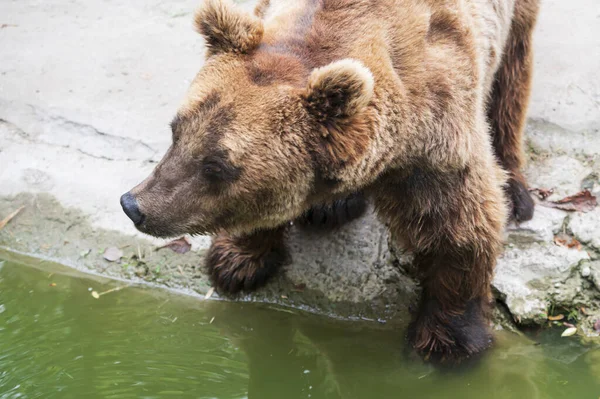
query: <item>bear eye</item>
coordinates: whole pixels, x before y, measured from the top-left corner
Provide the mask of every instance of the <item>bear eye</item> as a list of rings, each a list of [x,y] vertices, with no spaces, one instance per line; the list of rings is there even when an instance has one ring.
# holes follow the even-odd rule
[[[222,167],[214,163],[206,163],[208,164],[204,164],[202,170],[205,177],[212,178],[217,178],[221,175],[223,171]]]
[[[225,157],[220,154],[216,155],[213,154],[203,159],[201,166],[201,172],[204,178],[212,182],[217,183],[223,182],[223,183],[236,181],[241,173],[241,169],[235,167],[227,162]]]

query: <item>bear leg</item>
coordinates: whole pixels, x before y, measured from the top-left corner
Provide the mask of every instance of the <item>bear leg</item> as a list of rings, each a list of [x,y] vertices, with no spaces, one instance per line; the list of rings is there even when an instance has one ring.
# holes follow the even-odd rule
[[[296,221],[302,226],[313,229],[321,229],[328,230],[337,228],[349,222],[358,218],[364,214],[367,207],[367,201],[363,193],[354,193],[343,199],[337,200],[330,204],[325,204],[312,207]]]
[[[496,73],[488,113],[492,134],[494,150],[502,166],[509,172],[510,178],[505,190],[506,194],[512,205],[511,218],[518,222],[529,220],[534,216],[534,202],[528,192],[526,180],[520,171],[524,163],[522,145],[527,108],[531,89],[532,71],[533,67],[532,36],[537,17],[539,6],[539,0],[517,0],[515,4],[515,10],[510,32],[504,51],[501,65]]]
[[[408,173],[382,182],[375,188],[374,197],[376,209],[389,227],[392,238],[404,247],[415,253],[415,269],[422,288],[422,296],[416,317],[410,326],[408,337],[414,348],[427,359],[457,363],[482,352],[491,345],[488,310],[491,299],[491,282],[497,256],[501,250],[502,232],[506,219],[507,208],[502,190],[505,175],[489,153],[487,157],[474,161],[461,170],[443,171],[415,167]]]
[[[285,226],[271,230],[260,230],[245,236],[232,236],[222,231],[214,237],[206,259],[206,266],[213,285],[220,293],[229,294],[236,294],[242,291],[251,292],[263,286],[278,270],[287,260],[287,253],[284,242]]]

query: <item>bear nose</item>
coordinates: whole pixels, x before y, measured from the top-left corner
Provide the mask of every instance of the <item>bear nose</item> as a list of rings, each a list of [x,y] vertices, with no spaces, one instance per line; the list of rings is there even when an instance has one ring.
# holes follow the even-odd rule
[[[138,225],[142,223],[144,219],[144,215],[140,211],[137,201],[133,195],[128,192],[121,196],[120,201],[122,207],[125,214],[132,220],[135,225]]]

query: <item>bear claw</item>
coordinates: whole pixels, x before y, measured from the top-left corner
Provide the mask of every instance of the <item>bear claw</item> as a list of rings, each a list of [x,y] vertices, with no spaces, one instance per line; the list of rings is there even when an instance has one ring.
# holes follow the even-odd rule
[[[333,229],[341,226],[349,222],[358,218],[363,215],[367,207],[367,201],[362,193],[355,193],[343,199],[334,202],[330,204],[315,206],[310,209],[302,216],[297,220],[300,224],[306,227],[328,229]]]

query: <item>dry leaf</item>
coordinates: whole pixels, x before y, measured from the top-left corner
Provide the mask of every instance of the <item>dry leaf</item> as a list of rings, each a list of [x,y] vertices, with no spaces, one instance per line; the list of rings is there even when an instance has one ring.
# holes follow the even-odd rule
[[[582,244],[576,239],[566,234],[562,233],[554,237],[554,243],[559,246],[564,247],[571,249],[581,250],[582,248]]]
[[[292,291],[297,292],[304,292],[305,288],[306,288],[306,284],[302,283],[301,284],[295,285],[292,290]]]
[[[98,292],[94,291],[91,292],[92,297],[96,298],[94,299],[99,299],[100,295],[99,296]]]
[[[24,206],[22,206],[10,214],[0,222],[0,230],[1,230],[16,216],[24,209]]]
[[[577,328],[575,327],[569,327],[571,328],[567,328],[561,335],[561,337],[569,337],[575,335],[577,331]]]
[[[567,240],[564,238],[558,237],[560,236],[555,236],[553,240],[555,244],[562,247],[566,247],[567,245]]]
[[[57,284],[55,283],[50,283],[49,286],[52,287],[56,287]]]
[[[213,287],[211,287],[208,291],[205,296],[205,300],[206,299],[212,298],[211,297],[215,291],[215,288]]]
[[[179,238],[168,243],[156,249],[168,248],[179,254],[184,254],[190,251],[191,249],[191,243],[188,238],[184,236],[184,237]]]
[[[558,321],[564,319],[565,316],[562,314],[554,316],[550,316],[549,315],[548,320],[553,321]]]
[[[215,318],[216,317],[212,317],[209,323],[210,324],[212,324],[214,322]]]
[[[123,251],[115,247],[110,247],[105,250],[103,255],[104,259],[105,259],[110,262],[115,262],[119,260],[123,257]]]
[[[566,197],[560,200],[556,201],[543,201],[541,205],[552,208],[555,208],[567,211],[589,212],[593,210],[597,205],[597,198],[591,194],[589,190],[584,190],[574,195]]]
[[[544,200],[553,194],[554,190],[554,189],[553,189],[534,188],[529,190],[531,193],[536,195],[539,199]]]

